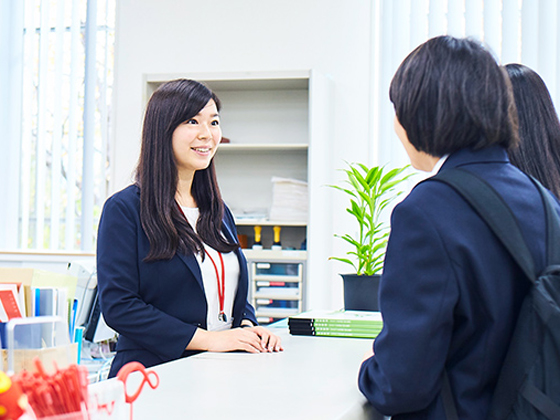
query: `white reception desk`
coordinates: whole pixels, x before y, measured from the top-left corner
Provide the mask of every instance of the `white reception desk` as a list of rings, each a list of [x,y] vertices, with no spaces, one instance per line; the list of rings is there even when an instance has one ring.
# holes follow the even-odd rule
[[[202,353],[192,357],[171,362],[151,368],[160,376],[160,386],[154,390],[146,385],[133,405],[134,420],[174,419],[243,420],[263,419],[272,420],[319,420],[338,419],[342,420],[383,419],[367,402],[357,387],[357,375],[362,358],[373,342],[369,339],[291,336],[286,326],[269,328],[282,338],[284,352],[260,354],[237,353]],[[102,382],[93,386],[104,386]]]

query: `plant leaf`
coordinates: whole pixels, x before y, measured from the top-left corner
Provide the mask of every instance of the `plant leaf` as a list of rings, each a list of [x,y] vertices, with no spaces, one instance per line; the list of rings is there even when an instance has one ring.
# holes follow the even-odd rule
[[[357,268],[355,264],[350,260],[345,258],[333,257],[329,257],[329,260],[336,260],[341,262],[346,263],[352,266],[356,271],[357,269]]]
[[[352,172],[355,178],[359,183],[363,189],[368,190],[369,188],[369,186],[365,179],[358,169],[352,167]]]
[[[349,195],[357,198],[357,197],[354,191],[334,185],[329,185],[329,187],[331,187],[340,191],[344,192]]]
[[[350,163],[346,162],[347,168],[341,170],[346,174],[345,187],[330,185],[334,188],[347,194],[350,198],[350,204],[346,211],[354,217],[359,227],[359,232],[354,236],[347,234],[334,236],[342,239],[353,248],[346,253],[349,258],[330,257],[334,259],[352,265],[358,274],[373,274],[378,272],[382,269],[390,230],[390,226],[384,221],[379,220],[382,211],[397,197],[403,193],[395,187],[414,174],[403,173],[410,165],[400,168],[391,169],[386,171],[386,166],[379,166],[369,167],[361,163]]]

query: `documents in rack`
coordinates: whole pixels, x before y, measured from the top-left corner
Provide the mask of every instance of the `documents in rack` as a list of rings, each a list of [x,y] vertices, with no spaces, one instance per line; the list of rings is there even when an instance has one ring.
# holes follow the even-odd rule
[[[36,269],[22,268],[0,267],[0,322],[6,322],[13,318],[52,315],[60,316],[64,321],[69,321],[72,315],[70,309],[71,303],[73,303],[77,280],[75,276]]]
[[[289,332],[294,335],[324,336],[343,337],[366,338],[375,338],[381,331],[383,324],[380,312],[362,311],[324,311],[316,310],[302,313],[288,318]]]
[[[272,204],[269,216],[270,220],[291,221],[307,221],[308,217],[308,186],[307,182],[287,178],[273,177],[272,180],[273,185],[272,190]]]

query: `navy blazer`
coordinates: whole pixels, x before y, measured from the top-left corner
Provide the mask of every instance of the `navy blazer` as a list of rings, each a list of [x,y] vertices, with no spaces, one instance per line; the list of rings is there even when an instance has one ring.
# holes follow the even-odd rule
[[[395,208],[391,217],[391,232],[379,291],[380,306],[385,326],[374,343],[374,356],[363,363],[359,375],[359,388],[377,410],[396,419],[445,419],[440,394],[444,369],[448,371],[454,398],[460,419],[485,420],[498,375],[522,301],[529,288],[529,282],[503,246],[485,223],[464,199],[445,183],[422,182]],[[545,263],[545,236],[544,208],[537,190],[528,177],[510,163],[505,150],[498,146],[478,151],[463,150],[450,155],[440,170],[458,166],[481,176],[497,190],[515,214],[538,270],[543,270]]]
[[[119,333],[117,351],[109,376],[114,376],[123,365],[131,361],[139,361],[147,367],[183,357],[196,353],[185,349],[198,327],[206,329],[207,305],[200,268],[194,254],[184,255],[177,253],[172,259],[149,262],[143,261],[150,249],[149,241],[140,223],[140,190],[138,186],[132,185],[110,197],[105,203],[99,225],[97,252],[97,275],[101,307],[106,323]],[[239,326],[243,318],[257,324],[254,310],[248,301],[248,282],[247,261],[239,248],[235,252],[239,261],[240,272],[238,286],[233,306],[233,327]],[[223,222],[223,232],[228,241],[237,243],[237,234],[233,216],[226,206]]]

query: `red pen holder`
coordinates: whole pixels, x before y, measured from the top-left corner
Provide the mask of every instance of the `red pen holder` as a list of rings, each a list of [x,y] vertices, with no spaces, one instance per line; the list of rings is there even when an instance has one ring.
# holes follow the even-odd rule
[[[39,420],[89,420],[91,419],[90,415],[88,411],[84,406],[82,410],[82,411],[71,413],[56,415],[54,416],[36,418]]]
[[[132,420],[133,416],[132,405],[142,391],[145,383],[153,389],[159,386],[159,377],[156,372],[147,369],[141,364],[137,362],[131,362],[124,366],[117,375],[117,380],[109,380],[89,386],[87,379],[87,370],[82,367],[75,365],[60,369],[55,366],[55,372],[51,374],[45,371],[44,367],[39,359],[35,359],[36,372],[32,373],[25,371],[13,376],[13,381],[17,388],[21,387],[18,395],[26,394],[29,404],[27,408],[30,414],[21,418],[28,420],[124,420],[128,417]],[[129,387],[135,387],[135,391],[131,393]],[[129,412],[127,416],[126,404],[129,404]],[[129,382],[131,375],[135,377]]]

